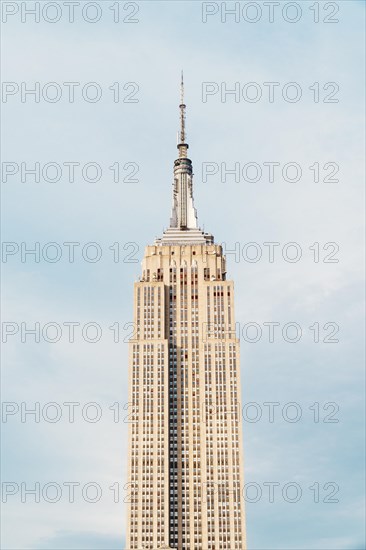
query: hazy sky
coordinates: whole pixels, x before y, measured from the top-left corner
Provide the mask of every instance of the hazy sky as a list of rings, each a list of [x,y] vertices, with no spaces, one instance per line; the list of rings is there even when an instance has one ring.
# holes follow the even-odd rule
[[[228,276],[235,281],[235,305],[240,334],[248,549],[253,550],[363,550],[363,462],[363,232],[364,3],[359,1],[323,2],[233,2],[105,2],[79,2],[72,7],[65,2],[39,2],[39,22],[26,10],[37,9],[36,2],[3,2],[3,145],[2,149],[3,241],[3,339],[3,464],[2,545],[4,549],[120,549],[124,548],[127,450],[127,340],[131,332],[133,283],[139,275],[143,250],[169,224],[173,162],[176,157],[180,70],[185,72],[188,140],[195,173],[194,192],[199,221],[228,251]],[[25,410],[40,407],[39,421]],[[25,331],[39,325],[39,338]],[[69,502],[70,483],[74,483],[74,502]],[[268,323],[273,323],[274,341],[270,342]],[[225,14],[225,9],[237,8],[236,14]],[[68,421],[73,406],[75,422]],[[35,487],[37,495],[25,493]]]

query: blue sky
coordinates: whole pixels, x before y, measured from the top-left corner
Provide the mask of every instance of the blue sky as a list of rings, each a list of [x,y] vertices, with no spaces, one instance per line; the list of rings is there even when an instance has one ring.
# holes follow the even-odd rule
[[[2,183],[3,206],[2,221],[3,241],[18,243],[59,243],[63,257],[55,263],[12,255],[3,265],[3,321],[43,326],[52,321],[65,329],[58,343],[21,341],[20,330],[3,345],[2,400],[30,406],[55,402],[61,405],[62,417],[58,423],[22,421],[19,412],[3,423],[2,480],[19,485],[19,492],[2,504],[2,546],[6,549],[123,549],[125,522],[125,491],[127,456],[127,423],[113,421],[113,403],[119,402],[123,421],[127,399],[127,323],[131,321],[133,281],[138,277],[144,248],[169,224],[173,160],[176,156],[180,70],[185,72],[188,140],[195,173],[194,194],[200,223],[230,250],[255,241],[264,254],[256,264],[228,253],[228,274],[235,282],[236,316],[241,328],[255,322],[263,328],[263,337],[255,344],[241,338],[243,403],[258,403],[264,415],[257,423],[243,419],[246,483],[260,486],[264,494],[258,502],[247,502],[248,549],[253,550],[360,550],[365,548],[363,524],[364,451],[363,291],[363,178],[364,2],[339,1],[338,23],[326,24],[324,3],[319,4],[321,22],[313,23],[312,2],[299,2],[303,13],[298,23],[287,23],[279,11],[271,24],[261,3],[264,15],[257,23],[221,21],[219,13],[202,22],[202,2],[139,2],[138,23],[113,23],[110,1],[99,2],[102,17],[95,25],[83,20],[78,9],[71,24],[62,2],[59,23],[20,21],[20,11],[2,25],[3,81],[16,83],[57,82],[65,93],[64,82],[97,83],[104,92],[101,101],[89,104],[77,93],[75,102],[21,101],[18,93],[3,103],[3,161],[17,163],[99,163],[104,176],[93,184],[78,176],[70,183],[65,169],[59,182],[20,180],[19,173]],[[202,166],[204,162],[232,165],[260,164],[296,162],[304,171],[301,180],[293,184],[278,176],[272,184],[263,176],[257,183],[229,178],[222,184],[219,175],[202,182]],[[205,81],[231,87],[256,81],[264,95],[257,103],[221,99],[219,93],[202,102],[202,85]],[[21,502],[21,482],[30,487],[38,482],[42,488],[52,481],[64,488],[59,502],[36,501],[30,496]],[[303,333],[301,341],[291,344],[278,335],[271,344],[265,334],[265,322],[298,323]],[[97,483],[103,491],[99,502],[86,502],[75,489],[75,502],[69,503],[64,482]],[[98,343],[86,342],[77,327],[74,343],[69,343],[64,322],[95,323],[103,329]],[[139,164],[138,183],[113,182],[109,168],[114,162]],[[139,86],[136,103],[113,103],[110,85],[134,82]],[[310,87],[318,81],[321,88],[330,81],[339,84],[338,103],[315,103]],[[338,183],[315,182],[309,166],[334,162],[339,166]],[[323,341],[326,322],[339,325],[338,343],[315,343],[310,325],[319,324]],[[98,242],[103,258],[94,264],[84,260],[79,251],[89,242]],[[281,257],[284,244],[295,241],[302,250],[302,260],[292,264]],[[80,412],[84,404],[95,401],[103,412],[100,422],[87,422]],[[295,104],[282,99],[281,91],[288,82],[297,82],[303,93]],[[303,493],[298,502],[289,504],[281,495],[286,483],[298,483]],[[280,413],[288,403],[298,403],[303,417],[296,423],[287,422]],[[338,244],[337,263],[324,263],[324,243]],[[265,98],[266,82],[280,83],[273,104]],[[67,262],[65,242],[79,242],[74,263]],[[265,242],[279,242],[274,263],[267,261]],[[339,485],[338,503],[322,502],[332,489],[327,482]],[[337,404],[336,424],[322,421],[333,409],[322,409],[328,402]],[[265,413],[267,401],[280,403],[273,424]],[[265,493],[268,481],[281,484],[272,504]],[[74,423],[68,423],[66,402],[79,402]],[[122,261],[114,262],[110,247],[119,242]],[[115,344],[110,326],[119,322],[121,341]],[[312,244],[320,243],[321,262],[314,262]],[[319,403],[321,422],[314,422],[314,403]],[[320,502],[314,502],[314,483],[320,486]],[[114,485],[120,487],[122,498],[114,503]],[[133,250],[138,263],[126,261]]]

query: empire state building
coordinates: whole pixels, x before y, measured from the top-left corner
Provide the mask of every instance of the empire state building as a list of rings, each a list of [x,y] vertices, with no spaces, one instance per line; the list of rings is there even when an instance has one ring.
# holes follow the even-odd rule
[[[180,131],[178,141],[178,157],[175,161],[170,225],[159,239],[145,249],[140,281],[134,286],[134,311],[135,333],[129,344],[129,402],[133,412],[129,426],[128,518],[126,546],[128,550],[155,550],[164,548],[178,550],[246,550],[246,541],[243,490],[243,459],[240,408],[240,382],[239,343],[235,331],[233,281],[227,279],[226,260],[220,245],[215,243],[214,237],[199,228],[193,198],[193,172],[186,141],[183,81],[181,82]]]

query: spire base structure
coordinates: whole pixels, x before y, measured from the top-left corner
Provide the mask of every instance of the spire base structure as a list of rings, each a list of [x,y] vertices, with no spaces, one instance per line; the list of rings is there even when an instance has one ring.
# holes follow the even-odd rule
[[[177,245],[197,245],[201,244],[205,245],[214,244],[214,239],[213,235],[203,232],[200,228],[190,229],[188,228],[184,230],[177,228],[170,227],[164,231],[163,236],[155,240],[155,245],[168,245],[172,246]]]

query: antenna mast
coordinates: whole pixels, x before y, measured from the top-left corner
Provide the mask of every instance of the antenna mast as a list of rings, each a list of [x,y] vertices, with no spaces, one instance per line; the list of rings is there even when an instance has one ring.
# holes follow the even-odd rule
[[[180,102],[180,142],[181,144],[185,144],[186,135],[185,126],[185,112],[186,106],[184,103],[184,89],[183,70],[181,73]]]

